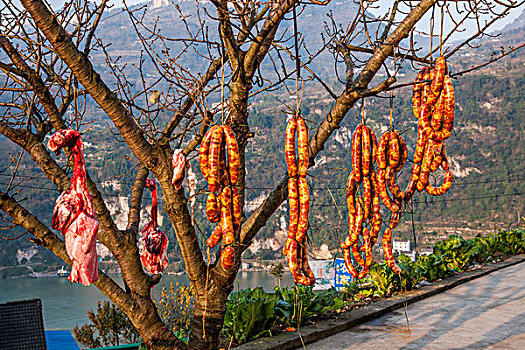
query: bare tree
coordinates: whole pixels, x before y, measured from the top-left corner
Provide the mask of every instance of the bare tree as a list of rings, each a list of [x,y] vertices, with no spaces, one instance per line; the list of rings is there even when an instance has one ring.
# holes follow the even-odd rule
[[[330,0],[302,3],[294,0],[244,1],[211,0],[211,4],[198,4],[192,19],[199,27],[188,25],[188,15],[176,7],[187,34],[174,38],[165,36],[157,26],[147,26],[143,21],[146,7],[124,7],[142,46],[139,61],[133,65],[122,65],[97,33],[109,4],[104,0],[96,6],[84,0],[73,0],[56,12],[44,0],[20,0],[21,8],[12,0],[2,0],[3,7],[0,11],[0,45],[4,53],[0,58],[0,106],[2,110],[0,132],[28,154],[60,192],[69,187],[69,175],[48,152],[43,139],[54,131],[66,128],[86,131],[90,122],[84,115],[83,106],[91,99],[105,112],[139,165],[130,194],[130,210],[126,229],[120,231],[112,218],[97,184],[88,177],[88,189],[92,193],[100,229],[97,239],[111,251],[120,266],[126,288],[122,288],[102,271],[95,285],[129,316],[142,338],[151,349],[186,348],[164,325],[151,298],[151,288],[161,280],[161,275],[148,276],[142,268],[137,243],[142,196],[147,176],[151,173],[161,185],[165,204],[164,209],[173,226],[189,278],[197,291],[189,345],[193,348],[217,348],[228,298],[239,268],[242,254],[287,196],[287,176],[283,177],[259,207],[248,217],[244,216],[241,230],[235,239],[235,265],[228,271],[215,262],[207,266],[187,205],[188,199],[182,190],[176,190],[171,182],[173,147],[182,147],[185,155],[194,154],[210,125],[224,123],[232,127],[239,143],[241,169],[238,187],[244,206],[246,145],[252,136],[248,107],[249,97],[277,88],[289,88],[300,68],[335,100],[325,118],[313,132],[310,142],[310,166],[357,100],[412,83],[395,84],[397,70],[392,74],[387,65],[399,67],[405,62],[430,66],[433,57],[441,54],[448,58],[486,34],[491,25],[522,3],[510,0],[439,1],[435,0],[407,1],[394,0],[382,17],[371,17],[374,1],[355,1],[348,23],[339,23],[330,15],[326,22],[322,46],[312,52],[287,21],[301,16],[305,7],[329,5]],[[31,233],[33,242],[43,246],[69,264],[64,243],[58,235],[22,206],[14,191],[20,171],[16,165],[9,187],[0,193],[0,208],[11,223],[22,227]],[[309,66],[323,52],[332,52],[337,67],[344,66],[344,72],[334,71],[340,79],[340,92],[336,93]],[[103,79],[92,63],[92,50],[104,53],[107,67],[111,75]],[[198,57],[206,67],[199,75],[187,68],[181,58],[188,55]],[[467,23],[474,23],[478,31],[462,42],[449,43]],[[227,112],[212,114],[209,101],[223,97]],[[436,29],[428,32],[417,24],[430,12]],[[430,37],[430,49],[418,45],[414,39],[417,35]],[[260,73],[263,62],[275,70],[266,76]],[[149,79],[144,72],[149,69],[158,72],[158,80]],[[381,82],[373,79],[384,68],[388,77]],[[131,70],[136,74],[138,83],[132,84],[128,78]],[[168,121],[161,118],[160,111],[172,113]],[[169,50],[173,42],[180,44],[177,53]],[[162,86],[163,95],[156,94]]]

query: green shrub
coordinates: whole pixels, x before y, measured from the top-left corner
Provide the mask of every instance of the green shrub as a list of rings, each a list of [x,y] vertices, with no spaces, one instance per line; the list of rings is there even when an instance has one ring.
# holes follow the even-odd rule
[[[91,322],[85,324],[81,327],[75,325],[74,332],[76,340],[89,348],[108,346],[116,346],[129,343],[135,343],[139,341],[140,337],[138,333],[127,316],[115,305],[107,301],[103,303],[99,302],[96,312],[93,310],[88,311],[88,316]]]
[[[227,303],[227,308],[223,328],[223,335],[228,339],[232,339],[236,343],[241,344],[264,335],[271,335],[272,329],[277,325],[297,327],[317,317],[325,314],[333,310],[337,310],[343,307],[344,302],[339,293],[334,288],[316,293],[312,291],[312,287],[296,286],[290,289],[286,287],[281,289],[276,287],[272,293],[265,292],[262,288],[246,289],[232,293]]]

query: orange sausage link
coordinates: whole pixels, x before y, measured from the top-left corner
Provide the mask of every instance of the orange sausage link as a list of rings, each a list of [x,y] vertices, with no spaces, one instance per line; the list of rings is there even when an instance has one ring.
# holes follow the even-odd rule
[[[434,132],[433,131],[430,122],[432,114],[431,106],[427,104],[423,104],[420,110],[420,117],[418,122],[418,126],[421,127],[428,137],[430,137],[430,133]]]
[[[207,198],[206,209],[207,217],[210,222],[215,223],[219,221],[220,217],[220,209],[217,197],[214,193],[210,193]]]
[[[365,265],[365,261],[361,255],[361,246],[360,248],[357,241],[351,248],[353,256],[356,262],[359,266],[363,266]],[[364,230],[368,230],[369,229],[365,228],[363,230],[364,233]]]
[[[297,129],[298,139],[297,143],[298,149],[298,161],[299,159],[298,172],[299,176],[306,177],[309,164],[309,138],[308,129],[304,120],[302,117],[297,117]]]
[[[342,248],[349,248],[357,242],[360,235],[362,231],[363,221],[363,209],[361,205],[357,205],[356,214],[349,217],[349,233],[344,242],[340,244]]]
[[[234,264],[235,260],[235,251],[233,247],[229,246],[226,246],[222,252],[221,257],[221,262],[222,266],[225,270],[229,270]]]
[[[285,157],[288,170],[289,177],[292,178],[296,177],[298,172],[296,155],[295,144],[295,133],[297,126],[297,122],[295,118],[291,118],[288,123],[286,128],[285,137]]]
[[[434,131],[433,129],[429,131],[428,132],[428,137],[433,140],[436,141],[442,141],[447,139],[452,135],[451,132],[445,129],[443,129],[439,131]]]
[[[219,177],[221,186],[228,186],[230,183],[230,178],[226,164],[227,155],[226,154],[226,150],[223,146],[221,153],[220,152],[219,165]]]
[[[428,183],[428,182],[430,171],[431,163],[432,165],[433,155],[431,141],[430,139],[427,143],[425,150],[425,154],[423,160],[417,186],[418,191],[423,191]]]
[[[390,198],[386,188],[386,170],[384,169],[380,169],[377,174],[378,178],[378,182],[377,180],[379,194],[383,202],[388,209],[394,212],[399,210],[399,208]]]
[[[400,188],[395,181],[395,175],[394,170],[393,168],[389,166],[386,170],[385,178],[387,186],[390,191],[396,200],[397,199],[403,199],[405,195],[403,191]]]
[[[444,178],[444,181],[441,186],[437,188],[433,187],[430,183],[427,185],[426,190],[430,195],[435,196],[440,196],[444,194],[451,188],[453,179],[453,175],[451,171],[447,171]]]
[[[366,126],[362,125],[361,142],[361,162],[362,176],[366,177],[370,174],[371,160],[372,151],[371,148],[371,142],[370,129]]]
[[[455,94],[453,85],[451,80],[449,76],[445,76],[443,91],[444,99],[444,119],[443,128],[448,131],[451,132],[454,126],[455,116]]]
[[[432,115],[431,121],[430,121],[432,129],[435,131],[439,131],[442,129],[444,117],[444,95],[445,94],[441,93],[434,108]]]
[[[361,150],[362,128],[362,124],[359,124],[354,131],[352,139],[352,147],[351,151],[352,157],[352,173],[354,177],[355,182],[357,183],[361,182],[362,171],[361,166]]]
[[[363,180],[363,197],[364,215],[364,219],[365,221],[369,218],[371,210],[372,204],[372,185],[370,177],[366,176],[364,176],[362,180]]]
[[[408,202],[413,196],[417,188],[417,184],[419,179],[421,167],[418,163],[414,163],[412,167],[411,176],[409,182],[405,191],[405,195],[404,200]]]
[[[364,219],[364,211],[363,207],[359,202],[357,206],[357,211],[355,216],[354,225],[352,232],[353,239],[357,242],[357,240],[362,231]]]
[[[373,194],[372,205],[372,212],[375,213],[379,213],[380,211],[380,199],[377,181],[377,177],[375,173],[372,173],[371,179],[372,183],[372,190]]]
[[[421,102],[421,106],[428,103],[429,94],[431,93],[430,88],[431,90],[431,82],[428,82],[423,84]],[[431,69],[427,68],[424,73],[423,76],[423,80],[432,80],[433,78],[434,73],[434,69]]]
[[[288,181],[288,187],[289,209],[289,222],[288,239],[296,239],[299,220],[299,192],[297,179],[291,177]]]
[[[388,165],[392,167],[396,167],[398,165],[400,158],[400,143],[398,134],[395,132],[391,132],[390,135],[389,142],[389,146],[387,151],[388,161]]]
[[[398,172],[402,170],[406,162],[408,155],[407,145],[406,144],[403,138],[399,135],[398,134],[400,149],[400,157],[399,161],[397,165],[394,169],[395,172]]]
[[[370,235],[368,228],[363,229],[363,243],[365,254],[365,259],[363,269],[358,275],[357,279],[361,279],[363,278],[367,275],[371,265],[372,265],[373,259],[372,251],[372,247]]]
[[[381,214],[378,212],[379,213],[374,213],[373,219],[371,223],[372,227],[370,234],[371,246],[373,247],[377,241],[380,230],[381,230],[382,222]]]
[[[299,198],[299,220],[296,239],[300,244],[305,240],[308,227],[308,219],[310,202],[309,199],[309,189],[308,184],[306,179],[302,177],[298,178]]]
[[[303,274],[299,265],[299,250],[298,252],[299,247],[297,241],[293,240],[290,245],[287,257],[288,262],[289,266],[294,282],[306,285],[309,283],[309,279]]]
[[[209,171],[209,164],[208,166],[209,159],[210,143],[212,135],[214,130],[217,126],[212,126],[214,127],[210,128],[203,138],[200,145],[199,150],[199,164],[201,172],[205,180],[208,181]]]
[[[416,148],[414,154],[414,160],[413,158],[414,163],[419,164],[420,164],[423,158],[424,153],[426,144],[427,142],[427,138],[423,128],[422,127],[418,127],[418,131]]]
[[[206,243],[208,247],[213,248],[222,240],[222,235],[223,237],[222,230],[222,226],[220,222],[215,228],[214,230],[207,240]]]
[[[355,182],[353,174],[350,174],[347,180],[346,193],[347,207],[348,205],[349,214],[354,215],[356,212],[356,199],[355,201],[356,187]]]
[[[345,264],[346,267],[349,273],[355,278],[357,278],[358,274],[354,266],[353,265],[350,249],[343,249],[343,256]]]
[[[290,245],[294,239],[287,238],[286,242],[283,248],[282,253],[283,255],[287,256],[289,251]]]
[[[390,220],[389,226],[392,230],[397,227],[399,223],[401,218],[402,210],[400,210],[396,212],[392,212]],[[400,201],[396,201],[396,205],[397,203],[401,209],[402,207],[402,202]]]
[[[232,208],[231,191],[230,187],[224,187],[220,194],[221,208],[221,221],[223,229],[223,244],[228,245],[233,244],[234,240],[234,232],[232,212]]]
[[[224,135],[222,127],[216,127],[213,132],[211,139],[210,151],[209,152],[209,175],[208,179],[209,189],[212,192],[217,192],[219,189],[220,183],[219,185],[220,166],[220,162],[221,152],[224,151],[223,147]]]
[[[383,238],[382,242],[385,259],[388,265],[394,273],[398,274],[402,271],[396,263],[392,252],[392,230],[388,227],[383,234]]]
[[[441,164],[442,160],[441,153],[442,155],[442,146],[444,141],[433,141],[432,147],[433,151],[433,158],[430,169],[432,173],[433,172],[437,171]]]
[[[430,91],[428,95],[426,103],[433,106],[436,102],[440,94],[443,87],[444,78],[447,72],[447,65],[444,57],[441,56],[437,58],[434,69],[433,79],[430,87]]]
[[[223,126],[223,127],[227,149],[228,159],[228,171],[232,185],[236,185],[239,177],[240,161],[239,149],[237,141],[234,133],[232,129],[227,125]]]
[[[379,169],[385,169],[387,166],[387,150],[389,145],[390,133],[391,132],[386,132],[386,133],[382,135],[378,142],[377,155],[376,160],[377,158],[377,164]]]
[[[355,242],[354,236],[352,233],[355,223],[355,218],[354,216],[350,216],[349,219],[349,229],[350,233],[348,234],[343,242],[341,242],[340,247],[343,249],[347,249],[351,247]]]
[[[306,247],[303,247],[302,252],[303,261],[302,262],[302,269],[303,273],[308,279],[309,280],[307,286],[309,286],[314,285],[316,281],[315,276],[313,272],[310,267],[308,260],[307,251]]]

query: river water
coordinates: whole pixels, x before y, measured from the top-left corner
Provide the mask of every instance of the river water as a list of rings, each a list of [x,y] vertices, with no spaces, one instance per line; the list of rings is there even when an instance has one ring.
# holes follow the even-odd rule
[[[0,303],[38,298],[42,300],[44,321],[46,330],[63,329],[73,329],[75,325],[88,322],[87,312],[91,309],[96,309],[98,301],[110,300],[94,286],[86,287],[79,284],[72,284],[64,277],[34,278],[24,277],[22,278],[0,280]],[[260,286],[270,292],[276,285],[277,280],[266,271],[243,271],[238,274],[234,289]],[[154,289],[154,297],[158,296],[163,286],[169,287],[170,282],[188,284],[189,280],[186,275],[165,275],[159,284]],[[285,273],[281,281],[281,286],[293,284],[290,273]],[[122,280],[119,275],[113,276],[120,284]]]

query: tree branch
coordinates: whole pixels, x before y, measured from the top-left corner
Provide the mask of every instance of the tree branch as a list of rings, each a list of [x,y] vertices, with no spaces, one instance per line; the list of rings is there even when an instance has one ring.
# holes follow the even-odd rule
[[[132,191],[130,200],[129,204],[130,208],[128,218],[127,231],[136,235],[138,233],[140,221],[140,214],[142,203],[143,192],[145,185],[149,172],[146,167],[140,166],[135,177],[135,180],[132,186],[131,192]]]
[[[42,32],[53,47],[57,55],[66,63],[80,83],[84,86],[87,91],[111,119],[135,156],[150,169],[154,168],[159,162],[159,154],[156,150],[144,137],[136,122],[118,98],[102,80],[100,76],[94,69],[90,61],[75,45],[65,30],[58,22],[56,18],[47,8],[42,0],[21,0],[22,4],[34,20],[37,27]]]
[[[0,45],[20,71],[24,73],[24,78],[38,97],[45,111],[48,115],[53,126],[57,130],[64,129],[66,125],[61,116],[56,106],[54,99],[49,90],[45,85],[41,78],[25,61],[16,49],[6,37],[0,34]]]

